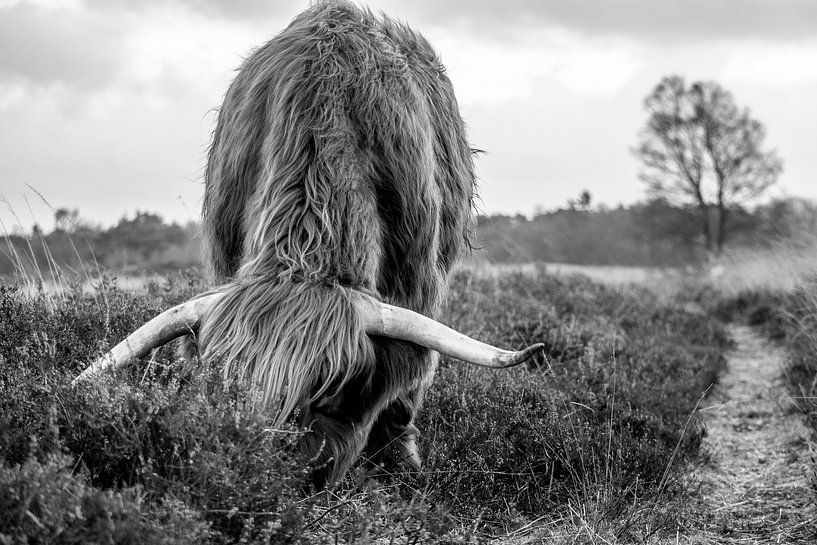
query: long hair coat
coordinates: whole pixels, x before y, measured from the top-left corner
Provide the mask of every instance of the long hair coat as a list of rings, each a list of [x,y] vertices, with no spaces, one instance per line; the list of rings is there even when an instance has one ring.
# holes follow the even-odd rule
[[[313,430],[304,439],[304,449],[318,461],[317,482],[339,479],[361,452],[375,462],[401,457],[416,465],[414,416],[436,366],[437,354],[414,344],[366,335],[349,299],[352,289],[435,318],[442,304],[451,267],[468,245],[474,177],[471,151],[451,84],[436,53],[422,36],[406,26],[343,1],[317,3],[244,61],[221,106],[206,169],[203,220],[206,254],[214,283],[226,284],[226,295],[202,322],[199,343],[204,358],[221,358],[227,374],[242,377],[256,388],[260,405],[280,423],[298,415],[300,424]]]

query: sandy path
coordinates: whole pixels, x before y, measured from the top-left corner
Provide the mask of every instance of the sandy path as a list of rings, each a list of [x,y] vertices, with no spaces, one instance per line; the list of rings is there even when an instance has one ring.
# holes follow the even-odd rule
[[[807,441],[809,435],[799,416],[791,410],[790,394],[783,383],[782,373],[785,354],[782,349],[767,342],[757,333],[745,326],[733,326],[730,330],[737,347],[728,354],[728,367],[717,388],[709,397],[704,409],[708,432],[702,448],[712,457],[699,471],[701,516],[696,525],[701,534],[688,536],[686,541],[697,543],[804,543],[817,544],[817,511],[809,485],[809,460],[814,454]]]

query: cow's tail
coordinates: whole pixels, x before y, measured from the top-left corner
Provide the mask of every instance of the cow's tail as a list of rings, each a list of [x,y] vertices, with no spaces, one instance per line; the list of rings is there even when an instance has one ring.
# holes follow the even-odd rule
[[[362,318],[354,308],[351,288],[310,282],[296,282],[289,279],[254,277],[238,278],[226,286],[225,295],[202,321],[199,340],[201,354],[207,361],[222,362],[225,376],[246,382],[256,393],[256,404],[280,425],[290,419],[297,409],[308,407],[319,399],[331,398],[353,380],[365,387],[374,374],[374,347],[365,332]]]

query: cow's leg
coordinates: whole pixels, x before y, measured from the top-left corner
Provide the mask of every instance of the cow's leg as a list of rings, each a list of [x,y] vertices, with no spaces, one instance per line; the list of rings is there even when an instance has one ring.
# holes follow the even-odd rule
[[[365,457],[371,463],[382,468],[387,472],[399,471],[404,468],[419,470],[422,462],[417,447],[418,430],[414,425],[414,418],[419,400],[423,394],[418,391],[412,391],[400,397],[387,406],[379,415],[370,433],[365,450]]]
[[[350,468],[359,454],[365,446],[369,429],[365,427],[363,422],[356,422],[341,414],[319,410],[311,411],[306,415],[310,422],[306,424],[310,430],[301,441],[301,449],[310,460],[314,468],[311,474],[312,484],[319,490],[337,483]]]
[[[390,390],[386,392],[386,399],[390,400],[380,411],[372,427],[364,453],[369,462],[388,471],[407,469],[419,470],[421,465],[417,444],[419,432],[414,423],[415,417],[421,405],[425,389],[430,383],[439,358],[437,353],[411,344],[389,342],[376,347],[377,361],[376,380],[384,375],[390,376]]]
[[[363,381],[354,381],[342,391],[332,396],[319,400],[302,411],[301,424],[310,431],[301,439],[301,450],[310,459],[313,466],[312,477],[313,484],[319,490],[336,483],[345,475],[365,446],[374,420],[367,406],[371,400],[362,395]]]

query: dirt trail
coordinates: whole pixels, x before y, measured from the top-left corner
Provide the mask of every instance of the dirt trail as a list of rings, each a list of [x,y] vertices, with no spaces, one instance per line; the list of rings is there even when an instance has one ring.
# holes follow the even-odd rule
[[[809,435],[798,414],[791,410],[791,401],[782,376],[785,355],[782,349],[767,342],[751,329],[743,326],[733,326],[730,330],[737,347],[728,354],[728,367],[715,391],[709,397],[704,409],[708,432],[702,448],[711,455],[711,461],[702,467],[697,476],[700,482],[701,514],[699,530],[703,535],[687,537],[693,543],[817,543],[817,512],[808,483],[810,451],[807,439]]]

